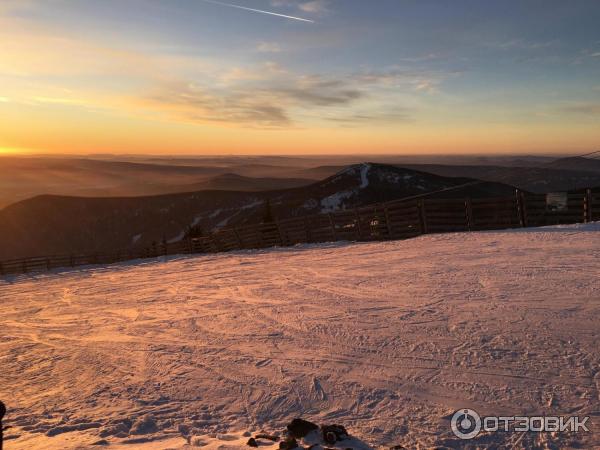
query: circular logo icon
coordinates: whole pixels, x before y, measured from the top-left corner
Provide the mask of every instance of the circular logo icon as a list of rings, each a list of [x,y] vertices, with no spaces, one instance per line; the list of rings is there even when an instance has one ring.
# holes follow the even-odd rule
[[[454,435],[461,439],[467,440],[472,439],[478,435],[481,429],[481,418],[476,411],[469,409],[460,409],[455,412],[451,420],[451,427]]]

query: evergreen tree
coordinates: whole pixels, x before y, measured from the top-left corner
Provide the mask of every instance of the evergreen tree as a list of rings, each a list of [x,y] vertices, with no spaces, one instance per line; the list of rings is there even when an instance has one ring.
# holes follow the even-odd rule
[[[189,225],[187,229],[184,237],[187,239],[192,238],[198,238],[203,236],[204,232],[201,225],[199,224],[195,224],[197,225]]]

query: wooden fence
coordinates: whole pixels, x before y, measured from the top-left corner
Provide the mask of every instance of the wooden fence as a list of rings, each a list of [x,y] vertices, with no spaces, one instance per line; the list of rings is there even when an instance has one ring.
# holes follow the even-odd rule
[[[393,201],[350,210],[281,220],[270,223],[249,225],[222,229],[200,238],[187,239],[171,244],[163,242],[141,250],[130,250],[82,255],[50,256],[0,261],[0,275],[37,272],[60,268],[99,264],[108,264],[136,259],[172,255],[223,252],[242,249],[257,249],[278,246],[291,246],[296,244],[338,241],[376,241],[405,239],[424,234],[501,229],[587,222],[600,220],[600,193],[587,192],[566,194],[566,203],[559,208],[548,207],[546,194],[526,194],[517,190],[514,196],[506,197],[471,199],[439,199],[417,198]]]

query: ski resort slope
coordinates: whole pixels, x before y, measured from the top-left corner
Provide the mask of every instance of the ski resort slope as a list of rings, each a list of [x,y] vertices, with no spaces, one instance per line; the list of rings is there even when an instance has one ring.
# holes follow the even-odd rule
[[[338,423],[370,445],[424,448],[439,445],[457,448],[464,444],[451,434],[449,418],[457,408],[471,407],[482,415],[590,415],[590,433],[517,434],[507,433],[483,434],[474,441],[481,446],[492,443],[515,448],[554,444],[554,448],[591,448],[599,444],[600,384],[600,224],[592,224],[516,231],[432,235],[398,242],[323,245],[146,261],[0,280],[0,354],[2,365],[0,397],[8,406],[7,449],[73,449],[106,442],[113,448],[230,448],[245,442],[241,434],[246,431],[281,431],[291,418],[300,417],[320,423]]]

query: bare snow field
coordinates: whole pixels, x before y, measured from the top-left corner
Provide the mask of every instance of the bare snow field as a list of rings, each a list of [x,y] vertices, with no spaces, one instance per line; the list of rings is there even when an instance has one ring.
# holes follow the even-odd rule
[[[594,224],[518,231],[433,235],[397,242],[323,245],[157,260],[0,279],[0,398],[9,406],[5,449],[60,449],[93,448],[128,449],[243,448],[248,430],[281,431],[291,418],[300,417],[320,423],[338,423],[372,446],[404,445],[407,449],[443,446],[454,448],[593,448],[600,445],[599,419],[600,411],[600,225]],[[451,433],[449,419],[456,408],[471,407],[483,415],[590,415],[589,433],[484,433],[472,441],[461,441]]]

